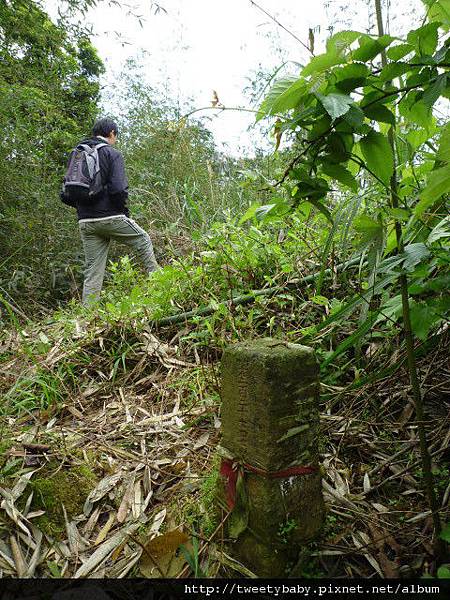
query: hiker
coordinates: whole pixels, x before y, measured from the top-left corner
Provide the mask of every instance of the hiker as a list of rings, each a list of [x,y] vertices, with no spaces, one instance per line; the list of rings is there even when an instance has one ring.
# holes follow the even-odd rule
[[[127,204],[128,194],[128,185],[122,154],[113,147],[118,137],[118,128],[115,122],[108,118],[102,118],[95,122],[92,133],[93,137],[82,141],[71,153],[61,195],[61,199],[64,203],[77,209],[78,221],[85,257],[84,281],[82,299],[83,305],[88,305],[98,299],[103,283],[109,247],[111,240],[123,242],[129,246],[147,273],[151,273],[159,268],[155,258],[150,237],[130,216]]]

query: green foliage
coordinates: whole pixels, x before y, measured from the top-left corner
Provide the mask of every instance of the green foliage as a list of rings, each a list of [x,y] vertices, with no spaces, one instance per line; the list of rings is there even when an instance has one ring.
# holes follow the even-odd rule
[[[367,280],[364,295],[350,299],[340,310],[315,327],[314,332],[347,318],[355,309],[360,308],[359,326],[326,357],[325,364],[331,363],[354,346],[358,346],[376,322],[389,327],[389,319],[396,321],[402,316],[396,289],[400,277],[407,272],[414,299],[409,300],[413,332],[423,342],[442,322],[448,312],[441,289],[431,284],[448,273],[448,261],[443,257],[448,244],[448,219],[444,218],[450,182],[449,126],[438,129],[432,107],[448,90],[448,42],[443,35],[447,21],[445,2],[429,3],[426,22],[409,33],[404,41],[388,35],[377,37],[353,31],[343,31],[328,40],[325,53],[312,59],[302,70],[299,77],[283,89],[284,120],[283,129],[293,130],[297,136],[293,148],[296,157],[293,162],[303,166],[289,169],[284,185],[297,198],[310,203],[330,220],[332,225],[323,256],[327,255],[342,227],[340,204],[345,205],[340,194],[330,198],[331,185],[324,184],[324,177],[339,184],[346,199],[350,192],[359,194],[356,211],[365,210],[357,218],[352,214],[355,237],[353,246],[367,261]],[[397,245],[395,230],[399,225],[405,228],[399,256],[391,256]],[[271,106],[276,106],[278,87],[276,82],[269,93]],[[273,115],[265,99],[260,108],[260,115]],[[383,51],[394,62],[377,64]],[[381,304],[373,301],[379,294],[385,298]],[[290,103],[290,92],[295,89],[295,102]],[[391,185],[394,174],[397,188],[392,192]],[[346,237],[351,229],[348,223],[344,229]],[[395,158],[389,136],[394,140]],[[395,305],[395,311],[391,311],[391,300]],[[435,138],[439,130],[437,149]]]
[[[103,70],[103,66],[85,32],[70,32],[67,23],[54,24],[38,3],[31,0],[14,0],[0,3],[0,126],[3,132],[0,147],[0,160],[2,167],[0,174],[0,286],[16,296],[21,293],[30,296],[37,288],[47,297],[59,287],[62,279],[66,278],[66,290],[74,274],[68,270],[78,252],[71,240],[76,240],[74,227],[62,220],[59,193],[67,153],[86,132],[86,125],[91,123],[96,115],[99,92],[98,78]]]
[[[366,160],[367,169],[379,179],[383,184],[387,186],[394,169],[394,163],[391,149],[387,139],[381,133],[371,130],[365,137],[360,140],[360,145],[363,155]]]

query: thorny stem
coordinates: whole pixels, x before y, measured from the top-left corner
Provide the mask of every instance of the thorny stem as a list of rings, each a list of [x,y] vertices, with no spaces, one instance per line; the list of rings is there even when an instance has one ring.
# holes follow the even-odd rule
[[[425,491],[432,514],[435,537],[435,545],[437,556],[443,561],[446,553],[445,542],[440,538],[441,524],[431,465],[431,458],[428,446],[424,421],[423,399],[417,370],[417,366],[414,348],[414,342],[411,324],[407,275],[404,271],[399,277],[399,281],[401,290],[403,325],[406,347],[409,376],[415,405],[416,417],[419,439]],[[390,183],[390,191],[392,208],[398,208],[399,203],[397,174],[396,173],[396,159],[394,133],[392,126],[388,132],[388,140],[391,147],[394,160],[394,168]],[[400,255],[404,250],[404,244],[402,226],[400,221],[396,220],[395,227],[397,246],[397,251]],[[375,6],[378,30],[378,35],[382,37],[384,33],[381,4],[381,0],[375,0]],[[388,61],[384,49],[381,53],[382,67],[386,66]]]

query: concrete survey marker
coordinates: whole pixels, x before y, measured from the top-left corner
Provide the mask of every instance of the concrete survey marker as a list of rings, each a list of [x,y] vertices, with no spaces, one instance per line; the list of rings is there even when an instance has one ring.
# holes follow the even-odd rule
[[[222,458],[219,500],[226,503],[231,512],[226,525],[228,537],[232,539],[231,550],[234,556],[260,577],[283,576],[296,561],[302,545],[314,538],[324,521],[324,509],[318,460],[319,393],[318,366],[313,349],[272,339],[260,339],[230,346],[225,350],[222,360]]]

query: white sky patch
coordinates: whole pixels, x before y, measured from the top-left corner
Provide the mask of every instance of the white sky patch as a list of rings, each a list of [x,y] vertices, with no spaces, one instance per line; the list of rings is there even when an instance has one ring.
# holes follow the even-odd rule
[[[216,90],[220,101],[226,107],[256,108],[249,105],[249,98],[244,93],[244,89],[259,68],[272,72],[286,60],[305,63],[309,60],[309,54],[301,44],[251,4],[250,0],[157,0],[168,12],[152,13],[150,0],[136,0],[120,7],[102,2],[88,13],[86,19],[93,27],[94,36],[93,41],[107,69],[102,84],[106,86],[117,85],[117,75],[123,71],[126,59],[138,56],[146,82],[158,89],[164,89],[176,106],[198,108],[211,106],[212,90]],[[316,31],[315,54],[322,52],[331,27],[335,32],[344,29],[366,31],[369,23],[374,24],[373,2],[364,0],[260,0],[259,4],[306,44],[310,27]],[[204,115],[206,125],[213,133],[219,149],[232,154],[253,154],[255,147],[265,143],[256,131],[246,131],[254,121],[254,115],[244,112],[224,111],[214,117],[215,111],[206,111],[195,116]],[[420,25],[420,17],[423,13],[421,0],[403,0],[389,8],[387,28],[393,34],[400,34],[406,29]],[[44,4],[52,17],[56,13],[57,0],[47,0]],[[285,71],[295,75],[300,69],[290,63]],[[137,15],[142,15],[142,28]]]

